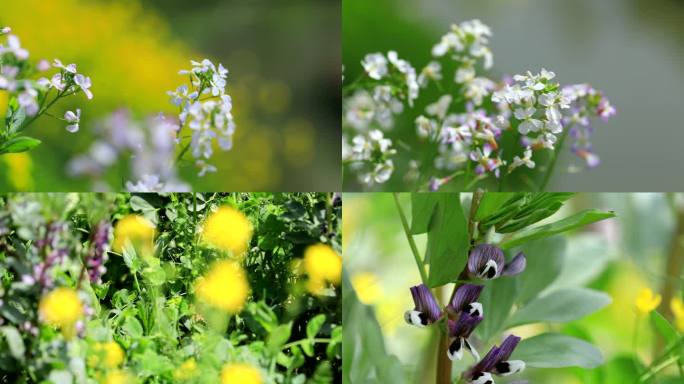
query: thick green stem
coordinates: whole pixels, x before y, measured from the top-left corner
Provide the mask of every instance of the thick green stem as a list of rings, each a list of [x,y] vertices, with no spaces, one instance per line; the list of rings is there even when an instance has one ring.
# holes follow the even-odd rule
[[[423,284],[427,284],[428,279],[424,264],[409,228],[408,222],[405,215],[400,203],[397,193],[393,193],[393,195],[396,205],[402,224],[404,231],[408,241],[415,260],[420,273]]]

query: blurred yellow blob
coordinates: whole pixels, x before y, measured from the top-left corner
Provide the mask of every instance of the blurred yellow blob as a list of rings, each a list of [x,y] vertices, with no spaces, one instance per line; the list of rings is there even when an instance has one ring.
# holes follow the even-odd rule
[[[4,118],[6,116],[8,104],[9,95],[7,91],[3,90],[0,90],[0,118]]]
[[[39,313],[44,322],[53,326],[59,327],[66,339],[73,336],[75,332],[75,323],[83,316],[83,306],[78,296],[76,291],[70,288],[61,287],[57,288],[41,298],[39,305]]]
[[[321,294],[327,282],[335,284],[339,284],[342,272],[342,261],[341,256],[336,253],[329,245],[321,243],[307,247],[304,256],[304,269],[309,278],[307,285],[307,289],[313,294]]]
[[[195,285],[195,293],[198,299],[211,306],[232,314],[236,313],[242,310],[249,292],[249,285],[244,271],[240,265],[236,262],[228,260],[223,260],[215,263],[210,269],[206,275],[198,279]]]
[[[648,313],[652,311],[657,308],[660,303],[662,299],[661,295],[655,293],[651,290],[647,288],[643,288],[637,296],[635,301],[635,305],[638,311],[642,313]]]
[[[9,183],[11,185],[18,191],[25,191],[32,190],[33,186],[32,171],[33,173],[33,163],[30,156],[26,151],[21,153],[15,153],[0,155],[0,159],[4,161],[8,169],[6,176]]]
[[[675,318],[675,324],[677,328],[680,332],[684,332],[684,303],[680,297],[676,297],[671,300],[670,305],[673,314]]]
[[[205,222],[202,234],[202,238],[205,243],[215,247],[229,252],[235,256],[241,256],[247,249],[253,233],[253,227],[245,215],[241,212],[229,206],[222,206],[215,212],[211,214]]]
[[[221,371],[221,384],[261,384],[263,381],[260,371],[256,368],[248,364],[238,363],[232,363],[224,366]]]
[[[128,215],[117,222],[114,231],[114,236],[113,247],[114,251],[121,253],[125,245],[130,242],[136,251],[144,255],[152,255],[154,247],[155,227],[152,223],[142,216],[136,215]]]
[[[107,368],[115,368],[123,363],[125,356],[124,352],[117,342],[113,341],[103,343],[96,343],[93,348],[94,352],[89,358],[88,361],[89,365],[94,366],[98,366],[103,365]]]
[[[275,114],[285,112],[290,104],[290,90],[286,83],[278,81],[274,81],[272,82],[266,82],[260,86],[259,93],[259,100],[261,108],[267,112]]]
[[[302,119],[296,119],[287,123],[284,129],[284,142],[286,159],[291,164],[298,167],[305,166],[313,160],[315,151],[314,146],[316,130],[310,121]]]
[[[198,371],[198,367],[195,359],[191,358],[185,361],[185,362],[175,369],[173,375],[175,380],[181,380],[179,381],[187,380],[191,379],[197,375]]]
[[[382,298],[383,293],[378,276],[368,272],[362,272],[354,275],[351,280],[353,286],[360,301],[365,304],[371,304],[376,302]]]
[[[116,370],[111,372],[106,375],[103,384],[128,384],[137,382],[129,373],[120,370]]]

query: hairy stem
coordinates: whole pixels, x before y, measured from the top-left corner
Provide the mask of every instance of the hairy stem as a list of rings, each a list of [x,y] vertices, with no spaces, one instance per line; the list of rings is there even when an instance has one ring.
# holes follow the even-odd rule
[[[418,268],[421,276],[422,281],[425,285],[428,279],[425,267],[412,235],[411,235],[407,219],[399,201],[397,193],[393,193],[394,200],[402,223],[403,228],[411,249]]]

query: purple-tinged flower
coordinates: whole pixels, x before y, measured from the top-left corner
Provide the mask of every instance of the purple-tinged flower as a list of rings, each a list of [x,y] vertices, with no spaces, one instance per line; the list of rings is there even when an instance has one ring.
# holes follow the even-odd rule
[[[599,117],[606,123],[610,117],[616,115],[616,109],[612,106],[607,98],[602,97],[597,107],[596,112]]]
[[[68,111],[65,113],[64,118],[67,123],[69,123],[69,125],[67,125],[66,130],[71,133],[75,133],[79,130],[79,126],[81,114],[81,110],[76,108],[76,112]]]
[[[105,264],[108,258],[108,252],[110,248],[110,244],[112,235],[112,231],[111,224],[106,221],[102,221],[94,227],[90,237],[90,247],[86,259],[86,266],[89,278],[91,283],[99,283],[101,277],[106,271]]]
[[[473,314],[466,312],[462,312],[456,321],[448,319],[448,335],[452,340],[447,351],[447,354],[450,360],[458,360],[462,359],[464,349],[466,349],[473,355],[476,360],[479,360],[479,354],[470,343],[468,339],[473,331],[479,323],[483,320],[483,316],[474,316]]]
[[[508,360],[521,339],[513,335],[509,335],[502,343],[499,347],[495,346],[491,348],[484,358],[466,372],[464,376],[469,383],[476,384],[494,384],[492,374],[505,376],[520,372],[525,369],[525,363],[520,360]]]
[[[437,321],[442,316],[442,312],[436,300],[427,286],[421,284],[410,288],[415,307],[414,310],[406,311],[404,317],[407,323],[420,327],[424,327]]]
[[[525,269],[526,261],[524,254],[522,252],[517,255],[506,265],[503,251],[498,247],[488,244],[480,244],[471,251],[468,262],[468,269],[471,275],[487,280],[496,278],[502,275],[509,276],[519,274]]]
[[[457,289],[451,302],[447,306],[447,312],[454,315],[460,312],[466,313],[473,317],[483,316],[482,304],[477,301],[484,287],[483,285],[468,284],[464,284]]]

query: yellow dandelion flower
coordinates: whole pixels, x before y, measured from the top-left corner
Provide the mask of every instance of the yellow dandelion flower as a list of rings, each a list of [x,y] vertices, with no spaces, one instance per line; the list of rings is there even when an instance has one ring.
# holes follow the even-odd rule
[[[674,297],[670,303],[670,307],[675,318],[675,324],[677,328],[680,332],[684,332],[684,303],[680,297]]]
[[[244,304],[249,292],[249,285],[244,271],[238,263],[228,260],[223,260],[215,263],[206,275],[197,280],[195,287],[195,293],[200,300],[214,307],[230,313],[236,313],[242,310]]]
[[[233,364],[228,364],[223,367],[221,373],[221,384],[260,384],[263,382],[261,372],[256,368],[248,364],[238,363],[231,363]]]
[[[188,359],[182,364],[174,370],[174,379],[179,380],[188,380],[196,376],[198,372],[198,367],[194,358]]]
[[[132,376],[128,373],[124,371],[118,370],[114,370],[116,371],[109,372],[105,377],[103,384],[130,384],[136,382]]]
[[[662,299],[661,295],[655,293],[651,290],[647,288],[643,288],[640,292],[635,300],[635,305],[638,311],[644,313],[648,313],[652,311],[658,307]]]
[[[134,246],[136,250],[144,255],[150,255],[153,253],[155,232],[155,228],[153,224],[144,217],[137,215],[128,215],[117,222],[114,231],[113,249],[117,252],[122,252],[125,245],[129,242]]]
[[[304,258],[304,268],[309,278],[309,283],[307,287],[310,292],[318,295],[321,291],[325,282],[339,284],[342,272],[342,259],[329,245],[323,244],[317,244],[308,247],[305,251]]]
[[[247,249],[248,245],[253,233],[252,225],[244,214],[236,209],[229,206],[222,206],[208,217],[204,225],[202,233],[202,238],[205,243],[209,245],[229,252],[233,255],[238,256],[242,255]]]
[[[72,327],[83,315],[83,306],[75,290],[63,287],[57,288],[43,297],[40,301],[39,306],[39,313],[42,319],[48,324],[65,329]]]
[[[354,275],[351,280],[353,286],[360,301],[365,304],[371,304],[377,302],[383,295],[382,287],[380,284],[379,278],[374,274],[367,272],[362,272]]]
[[[29,154],[25,152],[20,153],[14,153],[2,155],[0,157],[6,164],[8,169],[7,174],[7,180],[17,191],[25,191],[33,188],[33,181],[32,177],[33,163]]]
[[[125,357],[125,353],[118,343],[114,341],[103,343],[96,343],[93,348],[95,353],[88,359],[88,363],[92,366],[96,366],[103,365],[107,368],[114,368],[123,363]]]

